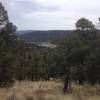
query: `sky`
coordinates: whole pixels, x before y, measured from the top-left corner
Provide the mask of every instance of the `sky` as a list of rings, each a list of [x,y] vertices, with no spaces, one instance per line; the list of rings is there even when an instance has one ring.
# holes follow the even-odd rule
[[[75,24],[78,19],[82,17],[84,17],[90,20],[95,24],[97,24],[98,18],[99,16],[100,18],[100,0],[0,0],[0,2],[2,2],[5,7],[5,8],[8,12],[8,15],[11,22],[13,22],[13,24],[17,26],[18,30],[70,30],[75,29]]]

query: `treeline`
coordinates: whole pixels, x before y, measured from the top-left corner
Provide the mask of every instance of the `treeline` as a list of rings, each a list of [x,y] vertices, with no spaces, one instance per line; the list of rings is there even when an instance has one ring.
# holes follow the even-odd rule
[[[25,80],[33,80],[31,81],[38,80],[49,80],[50,78],[57,79],[62,79],[66,82],[65,83],[64,89],[66,90],[68,87],[68,85],[71,80],[76,81],[80,84],[88,83],[93,85],[96,83],[100,83],[100,37],[99,30],[98,32],[92,22],[84,18],[79,19],[76,24],[76,30],[74,31],[66,38],[60,41],[58,47],[53,49],[41,47],[39,47],[33,44],[27,43],[26,42],[21,40],[15,36],[16,27],[11,23],[9,22],[7,13],[1,3],[0,4],[0,86],[4,86],[9,85],[15,81],[18,80],[20,81]]]

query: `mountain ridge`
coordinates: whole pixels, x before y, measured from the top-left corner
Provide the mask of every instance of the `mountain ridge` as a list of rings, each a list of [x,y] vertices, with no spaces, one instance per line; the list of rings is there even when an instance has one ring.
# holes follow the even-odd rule
[[[63,38],[67,37],[73,30],[25,30],[27,31],[23,30],[25,31],[18,31],[17,30],[16,35],[22,39],[23,39],[29,42],[35,42],[48,41],[56,41]]]

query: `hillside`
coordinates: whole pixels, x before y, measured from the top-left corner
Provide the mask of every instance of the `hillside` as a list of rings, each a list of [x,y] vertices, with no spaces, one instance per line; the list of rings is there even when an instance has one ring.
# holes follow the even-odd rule
[[[18,36],[22,39],[23,39],[29,42],[37,42],[50,41],[56,41],[62,38],[64,38],[68,36],[68,34],[69,34],[73,31],[71,30],[52,30],[50,31],[17,31],[16,34]]]

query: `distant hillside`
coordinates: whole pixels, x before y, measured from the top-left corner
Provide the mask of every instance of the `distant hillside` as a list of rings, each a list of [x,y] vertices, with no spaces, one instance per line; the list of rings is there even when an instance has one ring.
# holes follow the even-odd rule
[[[22,31],[17,31],[16,34],[17,36],[25,34],[32,32],[32,30],[24,30]]]
[[[71,30],[58,30],[44,31],[33,31],[29,30],[31,31],[20,31],[16,32],[16,35],[20,37],[20,38],[25,40],[29,42],[37,42],[50,41],[58,41],[59,39],[67,37],[68,35],[69,34],[73,31]]]

